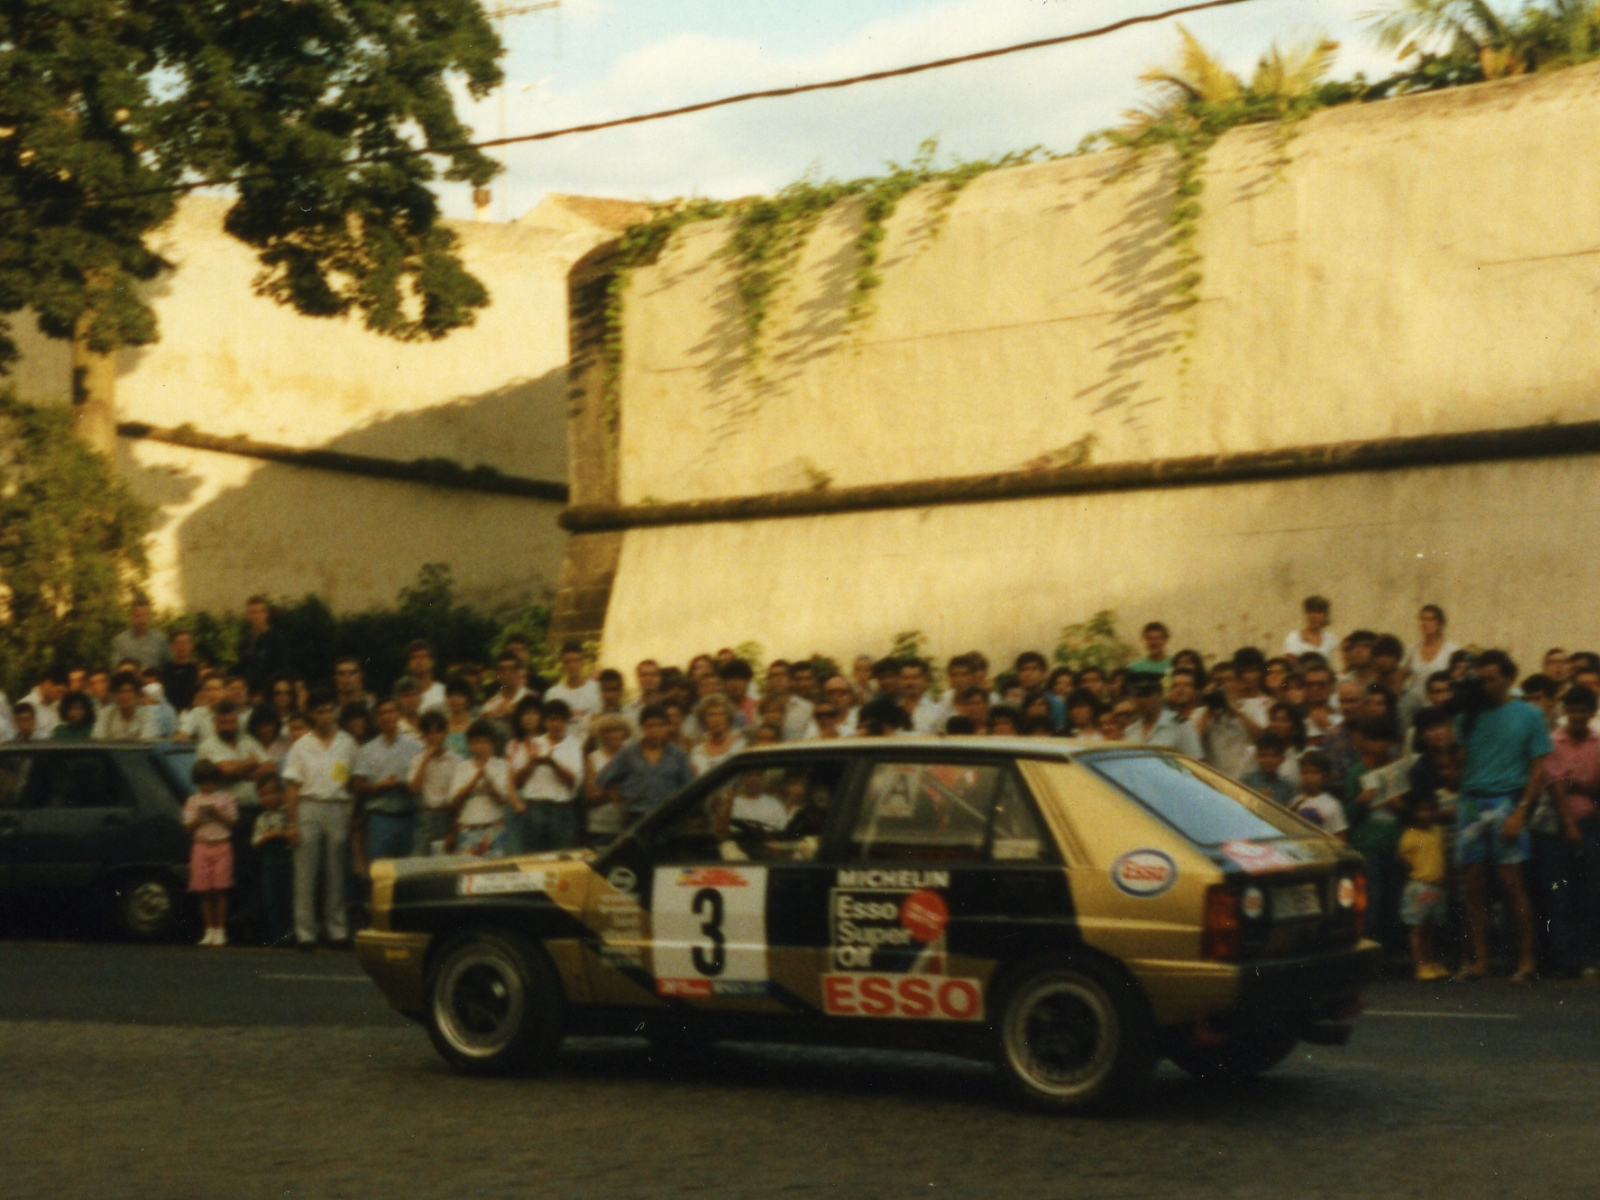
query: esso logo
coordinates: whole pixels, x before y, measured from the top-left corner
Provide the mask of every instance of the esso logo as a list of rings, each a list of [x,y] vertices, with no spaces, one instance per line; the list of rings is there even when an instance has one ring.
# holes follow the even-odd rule
[[[1336,899],[1339,907],[1345,909],[1355,908],[1357,897],[1357,888],[1355,882],[1351,877],[1346,876],[1340,878],[1337,885]]]
[[[1173,859],[1163,852],[1152,849],[1139,849],[1123,854],[1111,867],[1111,880],[1117,888],[1128,895],[1143,898],[1158,896],[1168,890],[1178,879],[1178,869]]]

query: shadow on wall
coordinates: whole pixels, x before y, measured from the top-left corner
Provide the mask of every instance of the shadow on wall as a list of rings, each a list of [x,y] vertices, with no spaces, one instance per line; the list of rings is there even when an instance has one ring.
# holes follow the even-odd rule
[[[490,609],[513,606],[553,594],[566,536],[556,523],[560,503],[371,478],[123,438],[118,466],[139,497],[164,509],[156,523],[158,566],[164,550],[175,558],[177,596],[185,608],[237,609],[252,591],[295,597],[313,591],[338,611],[392,603],[400,589],[413,583],[422,563],[443,562],[451,565],[461,601]],[[564,366],[535,379],[436,407],[396,415],[351,431],[318,447],[401,460],[447,458],[469,468],[485,461],[519,476],[564,480],[567,376]],[[184,511],[202,489],[215,494]]]

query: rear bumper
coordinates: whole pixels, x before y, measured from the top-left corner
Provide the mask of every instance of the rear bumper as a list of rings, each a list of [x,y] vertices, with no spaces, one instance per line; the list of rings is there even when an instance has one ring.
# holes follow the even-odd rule
[[[1359,992],[1377,977],[1382,951],[1376,942],[1362,941],[1351,949],[1311,957],[1250,963],[1239,966],[1237,999],[1230,1014],[1234,1021],[1298,1027],[1311,1023],[1349,1018],[1359,1010]]]
[[[1197,1023],[1227,1028],[1262,1022],[1300,1026],[1327,1020],[1343,1019],[1354,1011],[1361,989],[1375,978],[1382,952],[1376,943],[1364,941],[1351,948],[1316,955],[1242,963],[1219,963],[1195,959],[1171,961],[1137,960],[1127,963],[1146,993],[1157,1024],[1166,1027],[1188,1026]]]
[[[425,1016],[424,965],[430,935],[366,930],[357,934],[355,941],[357,959],[363,968],[379,987],[392,1007],[406,1015],[420,1020]]]

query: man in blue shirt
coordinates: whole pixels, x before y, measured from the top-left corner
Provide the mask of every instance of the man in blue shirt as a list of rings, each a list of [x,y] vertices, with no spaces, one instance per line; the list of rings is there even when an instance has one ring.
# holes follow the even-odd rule
[[[640,740],[621,749],[598,777],[597,784],[615,802],[620,801],[625,819],[631,821],[652,811],[688,784],[694,776],[687,754],[667,740],[670,725],[666,709],[657,703],[642,708],[640,715]]]
[[[1490,650],[1479,656],[1475,666],[1482,683],[1484,706],[1456,717],[1457,735],[1465,749],[1464,773],[1457,808],[1456,853],[1466,886],[1466,905],[1471,937],[1471,960],[1462,966],[1457,978],[1481,978],[1487,966],[1487,894],[1490,863],[1495,866],[1517,929],[1521,954],[1513,982],[1529,982],[1537,972],[1532,911],[1522,880],[1522,866],[1531,854],[1525,823],[1543,787],[1545,758],[1552,749],[1547,722],[1539,708],[1509,695],[1518,672],[1514,661],[1502,651]]]

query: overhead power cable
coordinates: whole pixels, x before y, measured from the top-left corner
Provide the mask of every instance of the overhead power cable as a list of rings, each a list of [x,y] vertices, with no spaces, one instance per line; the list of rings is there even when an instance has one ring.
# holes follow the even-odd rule
[[[664,110],[531,133],[472,142],[404,149],[344,159],[334,163],[273,172],[259,172],[213,177],[185,183],[79,199],[81,205],[101,204],[155,194],[187,192],[209,187],[335,171],[404,158],[449,154],[465,150],[480,150],[553,139],[662,120],[758,100],[780,98],[827,90],[835,90],[1105,36],[1131,27],[1158,22],[1198,12],[1249,3],[1254,0],[1206,0],[1156,12],[1128,17],[1093,29],[833,80],[742,93]],[[0,210],[11,211],[24,206],[12,205]]]

